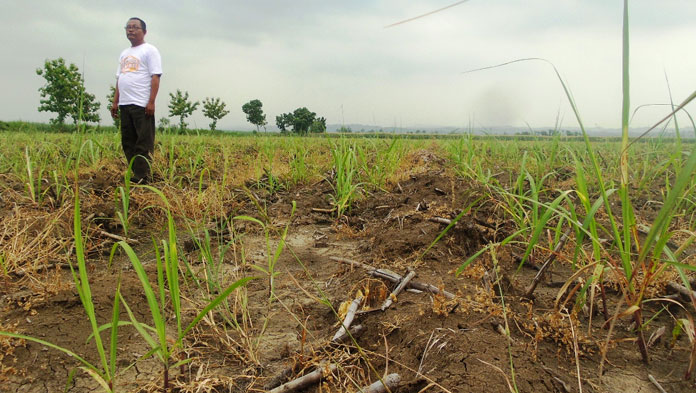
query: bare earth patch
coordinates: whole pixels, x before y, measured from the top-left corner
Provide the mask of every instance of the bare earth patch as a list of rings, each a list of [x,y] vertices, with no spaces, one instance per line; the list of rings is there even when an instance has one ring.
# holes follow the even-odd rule
[[[600,350],[608,334],[598,298],[592,310],[572,312],[573,299],[557,309],[558,283],[572,274],[567,261],[560,258],[529,301],[520,296],[537,271],[518,265],[523,250],[506,249],[493,257],[486,253],[457,277],[453,272],[477,250],[510,234],[514,230],[492,203],[476,200],[481,194],[473,185],[449,175],[434,162],[433,169],[406,177],[386,190],[367,190],[343,218],[337,219],[328,211],[331,188],[326,180],[269,195],[251,190],[266,208],[275,232],[290,222],[286,247],[277,263],[273,300],[269,302],[269,278],[250,265],[266,266],[270,251],[263,230],[252,223],[236,221],[235,233],[212,233],[224,240],[239,236],[222,261],[218,275],[226,284],[245,276],[259,277],[230,297],[226,312],[210,313],[187,338],[177,357],[191,362],[170,372],[175,392],[218,392],[261,391],[308,372],[323,361],[339,366],[330,377],[304,391],[355,391],[392,372],[402,376],[397,392],[449,391],[454,392],[489,391],[558,392],[624,392],[657,391],[647,377],[651,375],[668,391],[694,390],[694,381],[683,381],[691,347],[684,335],[672,341],[673,321],[665,311],[648,324],[646,337],[664,326],[667,333],[650,347],[651,364],[641,364],[629,318],[619,320],[612,336],[604,375],[599,379]],[[0,287],[0,326],[66,347],[97,364],[98,359],[93,342],[86,340],[92,332],[68,271],[57,263],[41,262],[49,267],[29,275],[9,274]],[[95,214],[88,231],[90,280],[100,322],[109,321],[117,282],[139,321],[152,323],[141,285],[124,254],[118,253],[110,267],[107,260],[114,239],[98,235],[98,230],[123,235],[115,222],[109,187],[119,182],[105,174],[94,179],[92,201],[86,202],[83,217]],[[68,383],[70,373],[79,363],[64,354],[32,342],[1,338],[0,392],[54,392],[66,389],[71,392],[97,391],[97,385],[81,371]],[[117,391],[156,391],[161,383],[162,369],[156,358],[140,359],[150,350],[131,325],[119,329]],[[179,226],[183,274],[189,275],[183,288],[187,323],[211,296],[205,278],[210,276],[209,264],[183,223]],[[417,272],[415,280],[455,294],[455,300],[426,292],[405,291],[395,297],[393,305],[385,311],[376,311],[394,287],[393,283],[369,276],[367,270],[338,262],[330,257],[345,258],[404,275],[410,270]],[[162,239],[161,218],[150,210],[142,210],[129,234],[154,283],[156,275],[151,235]],[[364,297],[353,325],[361,324],[365,331],[347,344],[328,344],[338,329],[341,305],[356,298],[360,292]],[[248,194],[240,193],[228,206],[228,215],[260,215]],[[435,217],[452,219],[473,202],[474,206],[437,244],[425,251],[446,226],[430,219]],[[71,215],[63,215],[55,228],[72,228]],[[609,306],[616,304],[618,294],[607,291]],[[271,235],[270,252],[276,251],[277,234]],[[546,255],[535,255],[530,265],[541,263]],[[298,205],[290,223],[291,201]]]

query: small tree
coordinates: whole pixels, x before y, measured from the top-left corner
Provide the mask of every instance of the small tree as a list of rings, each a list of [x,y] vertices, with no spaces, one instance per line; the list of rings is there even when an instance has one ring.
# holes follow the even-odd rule
[[[283,133],[288,132],[288,127],[292,126],[294,121],[292,113],[287,113],[276,116],[276,124],[277,126]]]
[[[214,132],[218,120],[229,114],[229,110],[226,110],[226,104],[222,102],[220,98],[205,98],[203,101],[203,109],[202,109],[204,116],[211,119],[210,127]]]
[[[316,117],[316,113],[309,111],[306,107],[297,108],[293,113],[292,118],[293,132],[301,134],[306,134],[314,121]]]
[[[326,132],[326,120],[323,116],[319,118],[314,120],[311,125],[310,128],[310,133],[322,133]]]
[[[170,93],[169,114],[172,117],[179,117],[180,121],[179,126],[180,131],[183,131],[186,127],[185,118],[189,117],[196,109],[200,103],[198,101],[192,102],[189,101],[189,95],[187,91],[183,93],[177,88],[176,94]]]
[[[170,119],[166,117],[162,117],[159,121],[159,124],[157,130],[160,132],[170,131],[171,125]]]
[[[250,101],[242,106],[242,110],[246,115],[249,122],[257,127],[257,133],[260,126],[264,126],[267,124],[266,120],[266,116],[263,112],[262,105],[263,107],[262,101],[255,99]]]
[[[75,63],[67,66],[63,58],[52,60],[46,60],[43,69],[36,69],[37,75],[42,76],[46,81],[45,85],[39,89],[41,98],[38,112],[53,112],[57,114],[56,118],[50,120],[51,124],[58,125],[63,125],[67,116],[71,117],[75,125],[79,120],[87,122],[99,122],[100,118],[98,111],[100,107],[100,103],[96,101],[95,96],[86,92],[83,77]]]
[[[106,98],[107,98],[107,103],[106,107],[109,108],[111,107],[115,94],[115,86],[111,85],[110,86],[110,91]],[[115,127],[120,130],[120,108],[119,110],[116,117],[114,118],[112,117],[113,122]]]

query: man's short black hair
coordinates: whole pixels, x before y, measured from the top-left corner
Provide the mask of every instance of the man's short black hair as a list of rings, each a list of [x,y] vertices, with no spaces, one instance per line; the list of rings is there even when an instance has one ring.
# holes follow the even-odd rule
[[[137,17],[132,17],[128,20],[138,20],[140,22],[142,30],[145,31],[147,31],[146,26],[146,22],[141,19]]]

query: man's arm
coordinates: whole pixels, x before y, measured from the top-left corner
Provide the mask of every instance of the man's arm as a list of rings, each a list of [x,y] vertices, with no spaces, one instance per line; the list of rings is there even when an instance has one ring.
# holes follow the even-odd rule
[[[159,89],[160,77],[162,75],[156,74],[152,76],[151,85],[150,96],[145,111],[146,115],[154,116],[155,112],[155,101]]]
[[[111,115],[113,118],[117,118],[118,114],[119,93],[118,85],[118,81],[117,79],[115,90],[114,97],[111,108]]]

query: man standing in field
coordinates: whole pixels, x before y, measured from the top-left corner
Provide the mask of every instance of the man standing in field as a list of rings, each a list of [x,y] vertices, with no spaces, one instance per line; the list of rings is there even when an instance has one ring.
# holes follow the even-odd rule
[[[113,103],[111,109],[112,116],[117,117],[120,109],[121,138],[122,146],[129,165],[133,159],[131,181],[138,183],[147,183],[150,179],[150,160],[154,150],[155,130],[155,101],[159,88],[162,71],[160,54],[156,47],[144,41],[144,37],[147,33],[146,24],[142,19],[135,17],[129,19],[125,27],[126,35],[132,46],[122,51],[116,76],[117,80]]]

